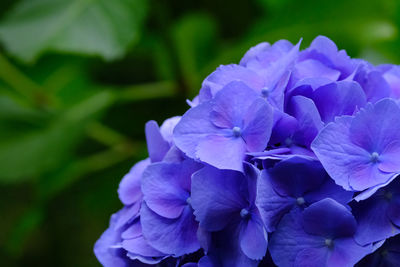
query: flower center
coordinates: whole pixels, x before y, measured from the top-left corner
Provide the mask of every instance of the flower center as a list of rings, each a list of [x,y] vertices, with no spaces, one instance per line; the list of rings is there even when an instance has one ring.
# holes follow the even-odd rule
[[[303,197],[298,197],[296,201],[299,206],[300,204],[300,206],[304,204],[305,202],[305,201]]]
[[[235,137],[240,137],[241,135],[241,128],[236,126],[232,128],[232,132]]]
[[[292,138],[288,137],[289,138],[286,138],[284,142],[287,147],[290,147],[293,143],[293,142]]]
[[[249,217],[250,215],[249,211],[247,209],[243,208],[240,212],[240,216],[244,219]]]
[[[328,238],[326,239],[325,240],[325,245],[330,248],[333,246],[333,240],[329,238]]]
[[[268,87],[265,87],[261,89],[261,95],[265,98],[269,97],[270,91]]]
[[[372,154],[371,152],[370,159],[372,163],[377,163],[379,160],[379,154],[377,152],[373,152]]]
[[[189,197],[186,199],[186,203],[190,206],[191,206],[191,201],[192,203],[191,197]]]

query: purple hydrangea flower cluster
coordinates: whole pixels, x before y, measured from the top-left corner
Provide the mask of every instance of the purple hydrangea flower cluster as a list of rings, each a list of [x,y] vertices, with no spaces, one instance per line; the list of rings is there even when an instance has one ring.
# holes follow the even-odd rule
[[[296,46],[284,39],[273,44],[262,43],[250,49],[238,64],[221,66],[204,80],[199,95],[192,101],[188,101],[191,107],[183,116],[166,120],[160,127],[152,120],[145,127],[149,158],[136,164],[122,180],[118,192],[123,208],[111,217],[110,226],[95,244],[94,252],[103,266],[144,266],[156,264],[160,266],[308,266],[400,266],[400,178],[396,179],[400,173],[400,67],[393,65],[374,66],[363,60],[351,58],[326,37],[318,36],[305,51],[299,49],[301,40]]]

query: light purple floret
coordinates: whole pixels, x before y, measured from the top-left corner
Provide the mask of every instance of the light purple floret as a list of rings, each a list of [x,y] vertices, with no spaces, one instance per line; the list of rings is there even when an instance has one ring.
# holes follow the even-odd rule
[[[174,141],[177,147],[181,150],[189,157],[211,165],[220,169],[227,169],[243,171],[243,161],[247,152],[253,152],[262,151],[266,148],[271,133],[273,116],[273,110],[269,104],[243,82],[231,82],[218,92],[214,98],[195,107],[186,112],[174,130]]]
[[[365,108],[360,110],[354,117],[347,116],[338,118],[324,128],[313,142],[312,148],[326,170],[335,182],[347,190],[360,191],[384,184],[395,174],[400,173],[400,109],[396,102],[390,99],[384,99],[374,104],[368,104]]]

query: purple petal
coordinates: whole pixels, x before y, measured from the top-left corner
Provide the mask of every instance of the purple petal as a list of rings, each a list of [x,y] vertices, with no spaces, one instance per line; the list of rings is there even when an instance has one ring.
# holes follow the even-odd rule
[[[289,87],[287,92],[286,93],[286,98],[288,99],[296,95],[301,95],[310,98],[312,98],[313,91],[322,86],[332,83],[332,80],[325,78],[318,77],[315,77],[311,78],[306,78],[299,81],[296,81],[295,84]],[[293,80],[292,83],[294,82]]]
[[[293,267],[294,266],[304,266],[311,267],[330,266],[327,264],[330,252],[328,248],[326,247],[320,247],[318,248],[306,248],[300,251],[296,256]],[[344,265],[336,265],[339,266],[346,266]]]
[[[339,70],[341,74],[339,78],[340,80],[345,78],[351,74],[355,70],[355,65],[353,61],[348,56],[345,51],[338,51],[335,43],[328,38],[324,36],[319,36],[314,39],[309,48],[303,51],[300,55],[300,60],[311,59],[317,60],[319,61],[328,67]]]
[[[385,182],[390,178],[390,174],[386,174],[379,171],[376,165],[371,163],[371,155],[364,149],[354,144],[350,139],[350,126],[352,122],[352,117],[344,116],[336,119],[334,123],[329,123],[319,134],[310,146],[328,173],[337,184],[348,190],[363,190],[381,183]]]
[[[400,141],[394,141],[390,143],[383,149],[383,150],[380,156],[380,158],[379,169],[384,172],[400,172]]]
[[[252,47],[247,51],[243,57],[240,62],[240,65],[245,66],[246,66],[248,62],[253,61],[253,60],[256,61],[260,60],[260,56],[263,55],[263,52],[271,50],[271,45],[267,42],[262,42],[253,47]]]
[[[276,230],[272,235],[269,244],[269,249],[272,258],[275,264],[279,266],[294,266],[294,263],[299,252],[307,248],[315,248],[322,247],[324,243],[324,238],[317,236],[307,234],[303,229],[299,219],[301,219],[301,212],[297,209],[289,213],[284,216],[278,226]]]
[[[123,204],[128,205],[132,204],[142,198],[141,185],[141,180],[143,172],[150,163],[150,159],[146,159],[139,162],[132,167],[128,174],[125,175],[119,184],[118,193],[120,199]]]
[[[246,222],[243,222],[242,228],[239,236],[240,242],[240,246],[244,254],[251,259],[256,260],[261,260],[266,253],[267,247],[267,238],[266,234],[264,230],[263,224],[260,219],[256,217],[254,219],[253,217]]]
[[[385,80],[389,85],[391,89],[391,97],[398,98],[400,97],[400,70],[399,66],[395,65],[386,65],[389,69],[384,72],[383,77]]]
[[[197,222],[195,221],[190,207],[186,206],[182,212],[181,216],[175,219],[170,219],[162,217],[150,210],[144,202],[141,211],[141,222],[144,236],[150,245],[156,249],[166,254],[172,254],[176,256],[182,256],[182,255],[194,252],[200,248],[200,246],[196,234],[198,226]]]
[[[186,199],[190,196],[191,178],[192,174],[203,166],[191,160],[187,160],[181,163],[155,163],[149,166],[145,171],[143,175],[142,185],[142,189],[147,206],[159,215],[168,218],[176,218],[181,215],[182,211],[187,206]]]
[[[340,72],[334,69],[328,67],[323,64],[319,61],[312,59],[307,59],[296,64],[295,68],[294,75],[298,80],[302,80],[306,78],[325,78],[334,81],[338,80],[338,79],[341,74]]]
[[[295,204],[295,199],[288,197],[283,197],[276,193],[273,188],[270,182],[270,178],[267,171],[263,170],[257,182],[257,190],[256,205],[258,208],[266,228],[268,232],[273,232],[276,226],[284,215],[290,211]]]
[[[180,150],[174,145],[173,145],[165,156],[163,160],[163,162],[175,163],[179,163],[184,161],[186,159],[184,153]]]
[[[313,99],[318,109],[320,114],[323,121],[327,123],[333,121],[336,116],[349,115],[353,115],[354,111],[358,108],[364,107],[366,104],[366,98],[364,93],[362,89],[359,84],[355,82],[340,81],[338,82],[329,84],[321,87],[314,91],[313,95]]]
[[[199,143],[196,153],[196,157],[211,165],[216,167],[220,169],[227,169],[232,170],[243,171],[243,161],[245,156],[246,148],[246,144],[242,138],[230,137],[226,137],[214,135],[215,136],[208,136],[208,139],[203,141]]]
[[[244,117],[251,107],[252,107],[255,100],[261,97],[245,84],[242,82],[237,81],[233,81],[225,86],[224,88],[217,93],[215,97],[213,102],[214,104],[212,108],[211,119],[215,126],[223,128],[231,129],[236,126],[243,128],[243,121]]]
[[[348,209],[331,199],[326,199],[312,205],[304,210],[303,215],[297,210],[294,210],[283,218],[277,229],[272,236],[269,245],[271,255],[275,263],[280,266],[352,266],[366,255],[373,252],[376,247],[371,245],[363,247],[355,243],[351,234],[356,227],[355,221]],[[331,240],[332,247],[326,244],[327,238]],[[331,214],[334,214],[338,216],[333,219]],[[340,236],[348,236],[345,238],[340,238]],[[349,251],[343,251],[348,247]],[[337,220],[338,225],[334,224]]]
[[[227,66],[222,65],[205,79],[202,85],[201,91],[207,91],[210,93],[208,95],[212,97],[226,85],[233,81],[241,81],[256,92],[260,92],[264,84],[264,81],[258,74],[251,70],[242,66],[234,64],[226,65]],[[201,101],[209,100],[211,98],[205,96],[207,95],[203,92],[201,95]]]
[[[132,253],[128,252],[127,255],[127,257],[131,259],[134,262],[131,262],[129,266],[132,266],[133,263],[135,267],[146,267],[150,265],[154,265],[161,262],[163,260],[168,256],[160,257],[148,257],[137,254]]]
[[[196,97],[195,97],[191,100],[187,99],[186,102],[190,107],[194,107],[200,104],[200,98],[198,94]]]
[[[176,125],[177,125],[181,118],[181,116],[176,116],[165,120],[161,126],[160,127],[160,131],[163,138],[163,139],[171,144],[173,143],[173,131]]]
[[[267,68],[263,68],[258,71],[262,77],[268,77],[265,82],[265,86],[270,92],[268,100],[273,106],[279,110],[283,110],[284,102],[284,91],[289,81],[290,76],[291,72],[291,68],[293,67],[294,63],[298,56],[299,47],[301,42],[301,39],[299,42],[277,60],[269,65]]]
[[[329,198],[333,199],[339,203],[344,205],[349,203],[352,199],[354,193],[353,192],[344,190],[341,186],[336,185],[335,183],[330,177],[326,176],[326,178],[323,184],[316,190],[305,193],[304,198],[306,203],[312,203],[316,202],[325,198]]]
[[[352,142],[371,153],[376,152],[381,154],[386,147],[391,143],[395,141],[400,141],[400,108],[393,100],[385,99],[378,102],[374,105],[370,104],[368,105],[358,113],[357,113],[350,126],[350,138]]]
[[[144,257],[160,257],[165,256],[165,254],[160,252],[149,245],[142,235],[140,236],[135,238],[124,240],[122,243],[123,248],[132,254],[140,255]]]
[[[142,230],[139,217],[137,220],[130,225],[121,235],[122,239],[131,239],[139,237],[142,235]]]
[[[174,141],[175,145],[189,157],[192,158],[196,158],[196,150],[198,143],[208,138],[209,135],[214,134],[220,134],[220,129],[213,124],[211,122],[209,117],[212,110],[212,106],[210,102],[206,102],[188,110],[182,117],[180,121],[176,126],[174,130]]]
[[[359,261],[367,255],[373,252],[375,248],[371,245],[361,246],[356,243],[353,238],[340,238],[334,240],[334,248],[331,254],[327,263],[327,266],[335,267],[338,266],[346,266],[351,267],[355,265]]]
[[[323,183],[326,178],[326,173],[321,165],[318,161],[310,160],[300,157],[295,156],[282,161],[278,163],[272,168],[267,170],[273,189],[282,196],[302,197],[304,193],[318,188]]]
[[[191,202],[196,218],[200,223],[200,226],[209,231],[218,231],[225,227],[230,221],[239,220],[240,218],[240,212],[242,208],[247,208],[248,191],[247,190],[247,181],[245,176],[240,172],[228,170],[219,170],[215,168],[207,166],[192,175],[192,191]]]
[[[101,236],[96,242],[94,248],[94,252],[96,257],[103,266],[109,267],[117,265],[120,266],[129,266],[129,261],[126,255],[126,251],[122,249],[120,245],[121,239],[121,232],[125,229],[119,229],[115,226],[119,216],[120,212],[111,216],[110,222],[110,226]]]
[[[329,58],[335,58],[338,51],[338,49],[334,42],[328,38],[324,36],[317,36],[312,42],[310,45],[310,50],[315,50],[322,54],[326,55]]]
[[[289,113],[297,119],[298,127],[293,135],[293,139],[296,144],[306,146],[304,147],[309,147],[311,143],[317,135],[319,131],[323,126],[321,118],[315,105],[312,100],[303,96],[295,96],[291,99],[291,103],[289,105]]]
[[[266,124],[273,122],[267,118],[273,115],[260,114],[264,111],[269,111],[267,104],[260,105],[260,110],[254,114],[248,111],[253,107],[254,101],[260,97],[242,82],[231,82],[216,94],[215,98],[211,102],[206,102],[189,110],[182,118],[174,130],[174,139],[176,146],[180,149],[188,156],[192,158],[197,159],[221,169],[229,169],[242,171],[242,161],[245,157],[246,145],[241,135],[246,129],[242,127],[248,128],[248,134],[254,137],[255,133],[259,134],[250,145],[251,150],[256,146],[260,146],[267,143],[270,133],[271,126]],[[261,126],[265,126],[264,131],[260,130]],[[264,150],[263,146],[260,150]]]
[[[248,52],[244,56],[240,62],[240,64],[249,68],[259,70],[257,69],[266,68],[276,61],[280,59],[291,50],[294,48],[293,44],[286,40],[279,40],[271,46],[270,44],[265,42],[259,44],[254,47],[250,48]]]
[[[247,162],[243,162],[244,168],[244,173],[246,177],[247,183],[247,192],[248,197],[247,200],[251,207],[255,202],[257,191],[257,181],[261,173],[259,169],[255,166]]]
[[[130,237],[122,241],[122,247],[130,253],[130,258],[136,258],[147,263],[156,263],[160,262],[162,258],[166,256],[166,254],[162,253],[150,246],[143,236],[141,227],[139,219],[133,225],[124,232],[125,237]],[[157,257],[159,259],[153,259]]]
[[[286,138],[291,137],[298,127],[298,123],[296,119],[288,114],[281,111],[275,110],[274,111],[274,123],[272,129],[272,131],[270,141],[270,145],[274,145],[278,143],[283,143]]]
[[[273,117],[273,111],[271,107],[262,99],[258,99],[252,103],[252,108],[248,110],[244,118],[244,127],[242,135],[244,140],[246,143],[247,150],[250,152],[264,150],[267,146],[271,133],[272,129]]]
[[[207,254],[207,258],[206,262],[212,265],[203,265],[206,266],[233,266],[254,267],[258,266],[259,261],[252,260],[245,255],[242,250],[240,246],[239,236],[240,234],[240,228],[236,224],[232,224],[222,231],[213,233],[212,236],[212,246]]]
[[[379,184],[368,189],[360,193],[355,197],[354,196],[354,200],[358,202],[364,200],[368,199],[370,197],[374,194],[380,189],[386,186],[392,182],[396,177],[397,179],[398,174],[394,174],[396,175],[392,175],[392,176],[389,180],[384,183]]]
[[[162,160],[168,151],[170,147],[170,145],[164,138],[161,134],[160,130],[156,121],[149,121],[148,123],[147,121],[145,128],[147,145],[149,156],[152,162],[158,162]]]
[[[266,97],[269,103],[279,110],[283,110],[284,95],[284,91],[288,83],[294,62],[297,58],[300,42],[295,47],[289,42],[285,40],[282,40],[277,42],[272,46],[266,43],[261,44],[252,49],[245,55],[240,64],[258,73],[261,77],[265,77],[263,87],[267,93]]]
[[[299,48],[302,40],[301,40],[294,46],[286,41],[284,41],[284,48],[281,53],[280,57],[273,61],[269,60],[270,59],[260,61],[260,63],[265,66],[259,70],[259,73],[263,73],[263,77],[269,77],[265,85],[271,88],[277,84],[277,83],[288,69],[294,63],[298,56]]]
[[[353,213],[356,218],[358,225],[357,231],[355,235],[355,241],[361,245],[364,245],[383,240],[387,238],[395,235],[400,233],[400,230],[394,226],[387,214],[388,210],[390,206],[388,201],[381,197],[376,195],[358,203],[353,207]]]
[[[246,154],[257,158],[262,157],[266,157],[272,155],[286,154],[290,152],[290,148],[284,147],[280,148],[278,148],[265,151],[261,152],[256,152],[248,153]]]
[[[304,210],[302,219],[303,227],[306,232],[310,234],[333,238],[353,236],[357,228],[357,223],[354,217],[348,209],[334,200],[329,198],[324,199],[311,205]]]
[[[132,205],[123,207],[118,214],[118,218],[115,223],[115,227],[117,228],[121,228],[124,227],[132,222],[141,214],[139,214],[140,210],[141,204],[142,201],[138,201],[133,204]]]
[[[373,68],[376,68],[365,61],[360,63],[354,77],[354,81],[359,83],[363,89],[367,97],[368,102],[372,102],[373,103],[378,101],[384,98],[389,97],[391,90],[389,85],[383,77],[381,73]]]
[[[200,259],[198,263],[198,267],[215,267],[215,263],[213,261],[209,256],[206,255],[204,256]]]

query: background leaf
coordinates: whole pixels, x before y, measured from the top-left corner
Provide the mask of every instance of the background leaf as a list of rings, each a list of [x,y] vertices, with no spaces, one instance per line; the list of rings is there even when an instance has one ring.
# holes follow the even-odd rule
[[[77,53],[91,55],[99,55],[106,59],[113,59],[122,56],[126,50],[139,36],[147,8],[147,0],[115,0],[111,1],[105,0],[23,0],[11,10],[6,18],[0,25],[0,38],[10,52],[21,60],[28,62],[34,61],[40,54],[48,50]]]
[[[201,71],[204,66],[215,56],[215,46],[217,38],[217,26],[215,20],[211,17],[205,14],[192,14],[192,15],[184,17],[173,26],[172,32],[172,36],[177,56],[181,69],[183,81],[193,96],[197,93],[199,89],[198,85],[200,84],[204,74]]]
[[[112,96],[109,92],[105,91],[94,95],[71,108],[68,112],[59,115],[45,128],[38,130],[27,131],[17,136],[13,136],[7,139],[2,139],[0,143],[0,182],[19,182],[23,179],[38,175],[58,167],[61,162],[66,159],[82,136],[84,132],[87,121],[99,112],[110,105],[112,101]]]

